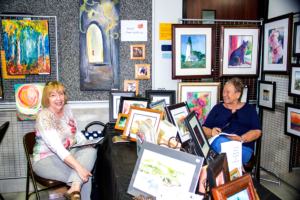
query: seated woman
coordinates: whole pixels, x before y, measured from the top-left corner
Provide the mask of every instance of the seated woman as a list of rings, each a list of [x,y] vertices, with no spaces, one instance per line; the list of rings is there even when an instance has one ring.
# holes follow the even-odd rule
[[[260,120],[258,116],[256,111],[252,105],[245,103],[241,103],[240,101],[243,91],[244,86],[241,80],[237,78],[233,78],[227,82],[224,87],[223,94],[224,103],[214,106],[210,112],[203,126],[203,130],[207,138],[217,135],[222,132],[231,134],[235,134],[238,136],[220,136],[215,139],[211,145],[211,147],[219,153],[221,150],[221,143],[231,141],[237,141],[242,142],[242,162],[243,164],[247,163],[250,159],[253,153],[254,145],[253,141],[261,136],[261,127]]]
[[[91,190],[92,186],[91,181],[91,175],[90,171],[93,169],[97,154],[96,149],[90,147],[84,148],[75,148],[70,151],[69,148],[78,142],[86,140],[83,134],[79,131],[71,110],[67,104],[68,97],[62,84],[56,81],[51,81],[46,84],[42,96],[42,104],[44,108],[42,109],[37,118],[35,126],[36,142],[33,155],[33,169],[38,176],[48,179],[56,180],[67,183],[71,188],[63,195],[68,199],[81,199],[86,200],[90,199]]]

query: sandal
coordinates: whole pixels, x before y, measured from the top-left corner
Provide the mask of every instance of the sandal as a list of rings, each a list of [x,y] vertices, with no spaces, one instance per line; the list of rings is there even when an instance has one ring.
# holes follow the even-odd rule
[[[81,200],[81,196],[80,192],[76,191],[75,191],[69,194],[67,193],[65,193],[62,195],[68,200]],[[75,195],[79,195],[79,197],[75,197]]]

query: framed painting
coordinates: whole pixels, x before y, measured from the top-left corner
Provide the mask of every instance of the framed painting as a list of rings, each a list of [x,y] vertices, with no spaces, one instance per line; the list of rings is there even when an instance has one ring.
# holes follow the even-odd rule
[[[259,52],[260,46],[260,25],[222,25],[221,28],[220,51],[220,77],[231,76],[237,76],[257,77],[259,70],[259,60],[260,56]]]
[[[186,146],[188,143],[189,138],[190,140],[190,134],[187,126],[184,120],[185,117],[189,114],[189,110],[187,106],[186,102],[182,102],[174,105],[165,107],[166,112],[169,120],[174,126],[176,126],[178,132],[177,135],[181,143],[182,143],[182,147]]]
[[[135,67],[135,79],[150,79],[150,64],[136,64]]]
[[[42,98],[43,88],[44,90],[45,83],[33,83],[29,84],[15,84],[14,87],[15,91],[16,107],[17,119],[21,121],[32,120],[36,120],[37,117],[42,108],[41,102]]]
[[[259,87],[258,102],[258,106],[262,108],[268,109],[274,111],[275,109],[275,105],[276,87],[276,82],[264,81],[259,81]]]
[[[285,134],[293,137],[297,137],[300,138],[300,106],[298,105],[297,105],[286,103],[285,106]]]
[[[176,99],[175,90],[146,90],[146,98],[150,98],[151,103],[152,102],[155,102],[160,100],[165,99],[166,103],[166,106],[174,105],[176,103]]]
[[[214,64],[214,53],[212,53],[214,49],[215,40],[214,33],[214,25],[202,24],[172,24],[172,79],[185,79],[208,78],[213,78]]]
[[[293,45],[293,57],[300,57],[300,21],[295,23],[294,24],[294,30]]]
[[[244,85],[243,94],[242,92],[241,101],[243,103],[249,103],[249,99],[250,89],[250,85]]]
[[[138,94],[139,90],[139,81],[137,80],[124,80],[124,91],[131,92],[135,92],[136,96]]]
[[[229,172],[230,176],[230,180],[233,180],[239,177],[241,177],[241,176],[238,169],[236,167],[235,169]]]
[[[120,100],[120,104],[118,113],[127,114],[128,114],[130,107],[132,106],[144,108],[149,108],[150,100],[149,98],[135,97],[131,97],[121,96]]]
[[[197,116],[201,124],[205,124],[204,123],[210,111],[213,107],[215,105],[219,103],[220,99],[220,83],[216,83],[210,82],[212,83],[204,82],[197,83],[195,82],[179,82],[178,85],[178,95],[177,102],[182,102],[186,101],[189,109],[189,111],[191,111],[195,110]]]
[[[109,91],[119,89],[120,85],[119,80],[119,27],[119,7],[120,5],[118,1],[111,3],[107,3],[101,0],[95,0],[91,3],[85,0],[79,0],[79,24],[80,64],[80,90],[107,90]]]
[[[250,173],[245,175],[218,187],[214,188],[212,188],[212,193],[214,200],[224,200],[222,199],[233,200],[238,199],[257,200],[256,196],[252,179]]]
[[[289,89],[288,94],[289,96],[298,97],[300,96],[300,64],[291,64],[290,68],[289,83]]]
[[[126,92],[120,91],[116,91],[114,92],[110,92],[109,95],[109,122],[116,122],[118,117],[119,111],[120,102],[120,98],[123,96],[124,97],[134,97],[135,93],[133,92]]]
[[[129,110],[129,111],[126,124],[122,137],[129,140],[136,141],[137,136],[136,135],[138,131],[139,133],[139,125],[140,125],[142,121],[146,120],[150,122],[153,126],[155,131],[157,131],[159,124],[160,120],[162,120],[163,116],[163,111],[149,109],[147,108],[143,108],[131,106]]]
[[[124,130],[126,125],[128,115],[120,113],[118,116],[118,118],[115,125],[115,129],[122,130]]]
[[[3,33],[3,37],[5,56],[6,69],[8,75],[35,74],[50,74],[50,57],[48,25],[48,20],[11,20],[3,19],[2,22]]]
[[[144,142],[137,160],[130,182],[127,192],[128,193],[134,196],[144,195],[146,198],[150,196],[156,197],[158,199],[160,195],[165,193],[170,194],[174,193],[174,191],[181,191],[181,193],[195,193],[195,192],[204,158],[193,155],[156,145],[148,142]],[[153,186],[148,186],[150,182]],[[168,197],[163,199],[169,199]]]
[[[263,73],[267,73],[288,74],[291,57],[290,48],[291,50],[291,38],[293,15],[292,13],[284,15],[278,17],[267,20],[264,23],[264,34],[263,57]]]
[[[130,59],[133,60],[145,60],[145,45],[143,44],[131,44],[130,47]]]
[[[160,110],[164,112],[164,116],[163,118],[164,120],[167,119],[165,110],[166,104],[166,100],[164,99],[160,99],[162,100],[159,100],[155,102],[150,103],[150,108],[156,110]]]

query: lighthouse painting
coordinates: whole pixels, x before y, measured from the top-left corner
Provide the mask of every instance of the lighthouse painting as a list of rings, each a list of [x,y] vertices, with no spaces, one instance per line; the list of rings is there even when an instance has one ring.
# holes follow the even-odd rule
[[[181,35],[181,68],[206,68],[206,35]]]

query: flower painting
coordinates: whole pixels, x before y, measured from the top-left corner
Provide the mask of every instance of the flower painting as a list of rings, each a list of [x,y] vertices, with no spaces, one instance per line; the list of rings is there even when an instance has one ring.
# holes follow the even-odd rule
[[[49,43],[48,28],[48,24],[47,20],[2,20],[3,36],[4,47],[7,72],[9,75],[32,74],[50,74],[50,62]]]
[[[282,64],[283,62],[283,57],[284,49],[283,51],[284,43],[284,27],[278,27],[280,28],[269,29],[268,32],[268,64]]]
[[[206,68],[206,35],[181,35],[181,68]]]
[[[245,68],[245,67],[249,68],[251,67],[252,59],[252,50],[253,40],[253,36],[230,35],[229,38],[229,46],[228,53],[229,59],[228,57],[229,62],[229,66],[227,67],[241,67]]]
[[[293,130],[300,132],[300,114],[295,112],[291,112],[291,118],[290,122],[291,120],[290,128]]]
[[[191,112],[194,110],[198,119],[202,125],[204,123],[211,109],[211,92],[187,92],[187,104]]]
[[[181,137],[183,137],[187,135],[188,134],[189,134],[188,128],[185,123],[184,120],[184,118],[188,115],[183,112],[181,112],[179,113],[175,115],[174,115],[176,123],[177,123],[178,127],[178,128],[180,132]]]

